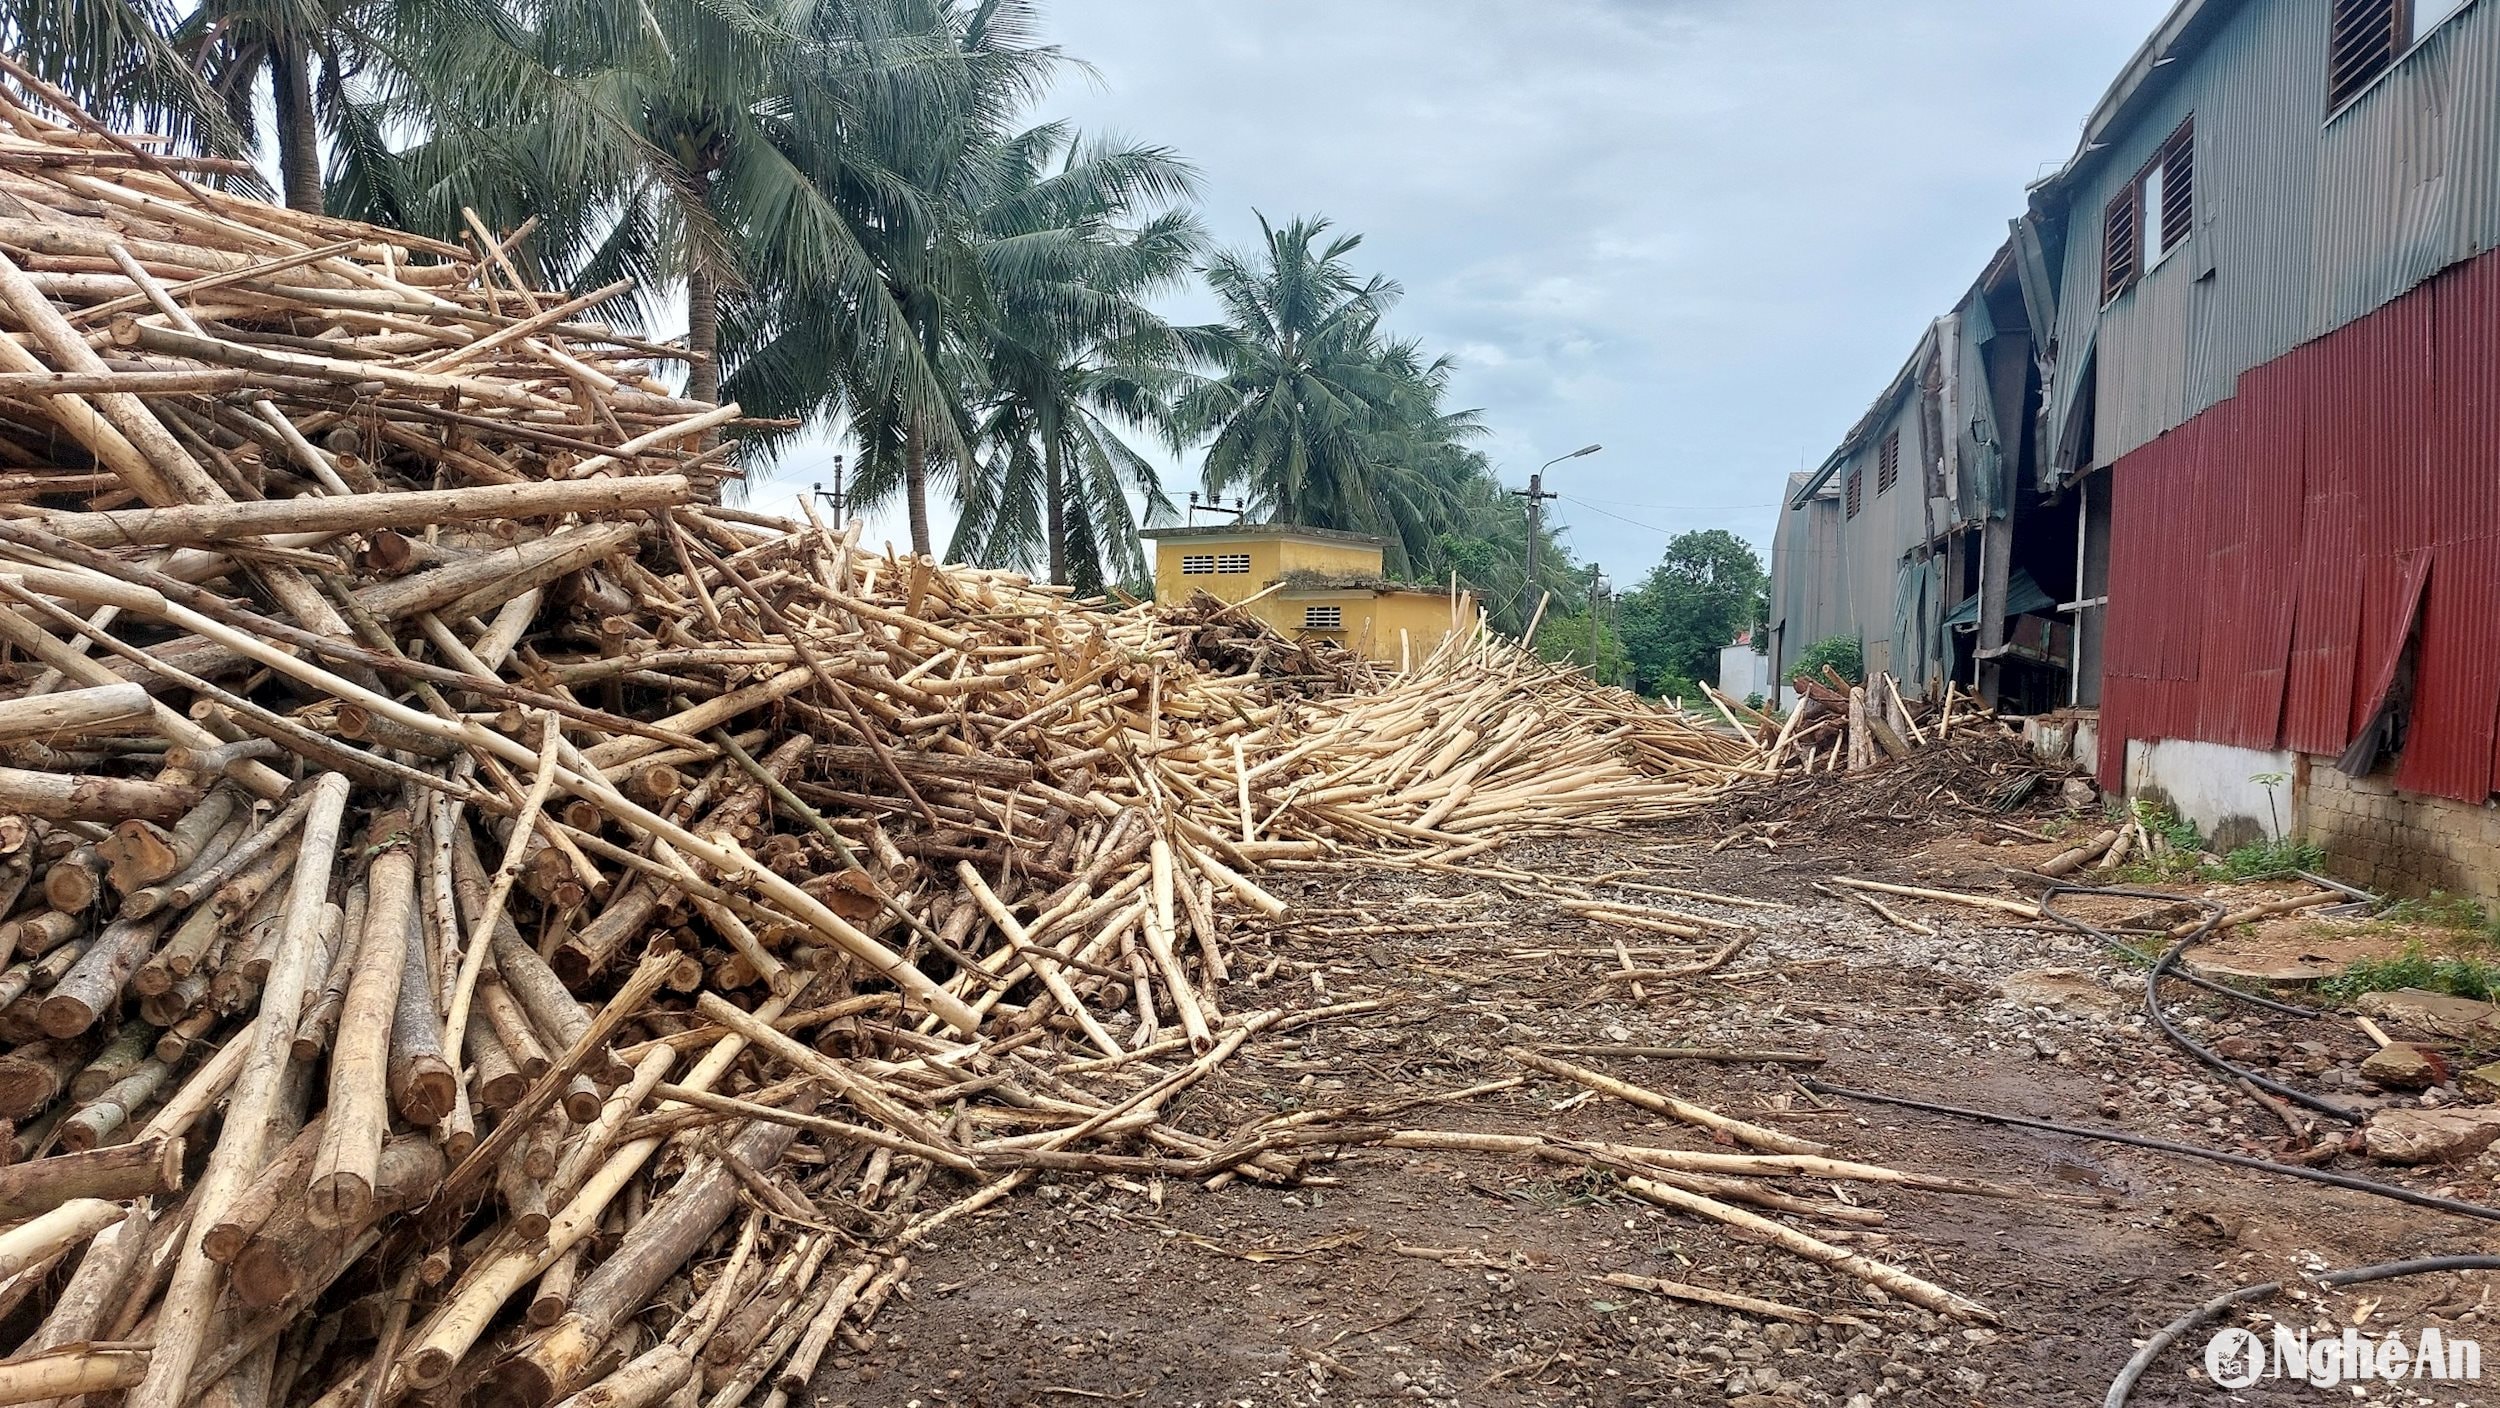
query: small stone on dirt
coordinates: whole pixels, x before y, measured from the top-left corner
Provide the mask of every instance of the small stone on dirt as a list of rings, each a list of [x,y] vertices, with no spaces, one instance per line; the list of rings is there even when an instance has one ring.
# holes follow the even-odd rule
[[[2414,1045],[2398,1042],[2379,1050],[2361,1063],[2359,1073],[2363,1078],[2384,1088],[2408,1090],[2423,1090],[2439,1083],[2442,1073],[2435,1057]]]
[[[2459,1077],[2459,1086],[2464,1093],[2471,1098],[2483,1101],[2500,1101],[2500,1061],[2471,1068]]]
[[[2500,1111],[2477,1109],[2399,1109],[2384,1110],[2372,1117],[2365,1132],[2368,1151],[2374,1157],[2394,1163],[2417,1164],[2449,1161],[2476,1155],[2500,1139]]]
[[[2113,1015],[2125,1009],[2126,1003],[2093,975],[2074,968],[2042,968],[2010,974],[1998,986],[1996,995],[2027,1007],[2043,1006],[2062,1010]]]
[[[2408,988],[2362,995],[2356,1005],[2364,1014],[2438,1036],[2455,1038],[2500,1034],[2500,1010],[2490,1003]]]

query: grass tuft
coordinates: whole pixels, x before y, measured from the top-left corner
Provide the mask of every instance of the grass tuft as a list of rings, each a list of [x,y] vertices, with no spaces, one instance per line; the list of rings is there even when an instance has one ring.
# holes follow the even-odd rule
[[[2324,863],[2324,851],[2314,843],[2288,840],[2276,840],[2239,847],[2228,853],[2223,860],[2224,869],[2235,879],[2245,879],[2297,870],[2316,870]]]
[[[2500,916],[2496,916],[2483,904],[2470,898],[2434,891],[2426,897],[2400,899],[2375,917],[2391,922],[2463,931],[2474,934],[2488,942],[2500,942]]]
[[[2365,993],[2409,988],[2490,1002],[2500,990],[2500,965],[2477,958],[2433,957],[2415,943],[2396,956],[2359,960],[2349,965],[2342,975],[2321,983],[2322,992],[2340,1002],[2349,1002]]]

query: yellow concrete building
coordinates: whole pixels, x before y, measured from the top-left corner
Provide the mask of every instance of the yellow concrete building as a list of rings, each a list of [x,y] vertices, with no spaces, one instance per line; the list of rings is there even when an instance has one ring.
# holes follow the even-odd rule
[[[1454,631],[1474,630],[1478,612],[1472,593],[1389,582],[1384,575],[1384,539],[1342,531],[1277,524],[1147,529],[1142,535],[1156,543],[1156,599],[1180,603],[1199,590],[1226,602],[1246,603],[1246,610],[1289,636],[1326,638],[1389,664],[1422,662]]]

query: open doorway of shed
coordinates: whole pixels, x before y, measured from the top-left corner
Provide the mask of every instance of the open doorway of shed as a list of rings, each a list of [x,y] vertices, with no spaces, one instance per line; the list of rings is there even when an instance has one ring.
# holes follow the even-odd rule
[[[1973,646],[1984,695],[1993,682],[1993,702],[2000,711],[2019,716],[2099,703],[2101,627],[2106,611],[2109,516],[2109,476],[2095,471],[2045,493],[2026,477],[2017,481],[2008,527],[2008,581],[2036,583],[2037,592],[2008,592],[2002,646]]]

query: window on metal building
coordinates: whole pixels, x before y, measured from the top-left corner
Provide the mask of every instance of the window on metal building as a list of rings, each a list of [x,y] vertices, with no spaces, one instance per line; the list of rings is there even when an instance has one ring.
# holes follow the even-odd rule
[[[2355,97],[2439,25],[2466,7],[2472,0],[2332,0],[2328,38],[2327,107],[2331,113]]]
[[[1878,462],[1877,493],[1880,495],[1891,490],[1898,482],[1900,439],[1898,430],[1887,433],[1880,447]]]
[[[2149,269],[2186,242],[2193,233],[2194,195],[2194,165],[2193,118],[2183,121],[2148,163],[2135,184],[2141,203],[2141,223],[2144,248],[2143,266]]]
[[[2341,107],[2393,63],[2398,47],[2398,32],[2406,26],[2402,0],[2334,0],[2329,20],[2327,102],[2330,110]]]
[[[2111,200],[2105,212],[2103,250],[2103,280],[2102,289],[2104,301],[2114,298],[2133,282],[2138,271],[2137,213],[2134,189],[2130,187]]]
[[[1335,631],[1343,628],[1342,607],[1335,605],[1306,605],[1303,625],[1305,629],[1314,630]]]
[[[2180,124],[2105,209],[2103,254],[2103,301],[2116,297],[2192,237],[2194,226],[2194,129],[2192,116]]]
[[[1844,508],[1845,516],[1851,518],[1857,517],[1862,507],[1863,493],[1863,467],[1852,467],[1845,478]]]

